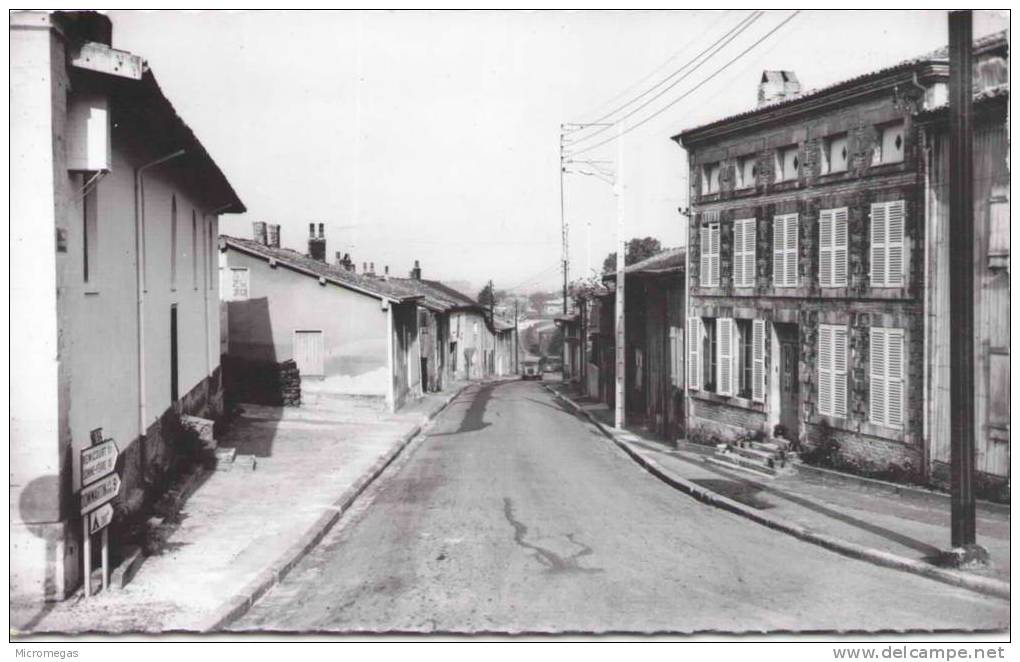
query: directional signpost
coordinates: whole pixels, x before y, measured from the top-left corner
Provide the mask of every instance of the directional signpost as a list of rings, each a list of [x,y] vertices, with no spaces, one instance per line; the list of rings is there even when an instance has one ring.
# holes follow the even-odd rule
[[[110,501],[119,493],[121,485],[120,477],[114,472],[119,451],[113,439],[102,439],[102,429],[98,428],[90,432],[91,445],[81,451],[80,464],[81,484],[80,501],[83,524],[84,587],[86,597],[91,596],[91,536],[101,532],[102,547],[101,552],[103,589],[107,590],[109,583],[109,551],[108,528],[113,519],[114,511]]]

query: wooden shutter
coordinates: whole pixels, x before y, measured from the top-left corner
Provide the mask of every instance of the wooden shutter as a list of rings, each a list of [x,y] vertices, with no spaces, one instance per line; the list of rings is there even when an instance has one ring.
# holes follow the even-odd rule
[[[743,251],[744,241],[743,237],[744,229],[743,220],[734,220],[733,227],[733,236],[732,247],[733,245],[732,277],[734,286],[743,286]]]
[[[904,281],[904,222],[905,206],[904,201],[895,201],[886,204],[886,259],[887,277],[886,284],[890,286],[902,286]]]
[[[717,287],[720,282],[719,278],[720,270],[720,227],[718,223],[710,225],[711,249],[711,262],[710,266],[711,272],[711,285]]]
[[[734,261],[733,270],[735,286],[744,287],[750,287],[754,285],[755,276],[756,220],[752,219],[740,219],[734,222]]]
[[[833,210],[821,210],[819,218],[819,287],[833,287]]]
[[[757,240],[756,219],[745,219],[744,238],[744,285],[752,287],[755,285],[756,265],[756,250]]]
[[[687,325],[687,383],[689,388],[694,389],[701,389],[701,371],[700,348],[702,333],[702,323],[700,317],[689,317]]]
[[[752,327],[752,399],[758,402],[765,402],[765,375],[766,329],[764,320],[753,320]]]
[[[885,379],[886,372],[885,329],[873,328],[870,331],[869,356],[869,375],[870,379],[869,392],[870,412],[869,416],[872,423],[884,424],[886,420],[886,409],[885,404],[886,400]]]
[[[887,279],[886,247],[887,223],[886,205],[877,203],[871,205],[871,220],[870,283],[872,287],[882,287],[886,285]]]
[[[701,257],[699,275],[700,286],[705,287],[711,285],[710,259],[711,247],[711,236],[710,225],[703,225],[700,229],[700,243]]]
[[[833,327],[828,325],[820,325],[818,339],[818,356],[817,361],[819,377],[818,382],[818,412],[827,415],[832,415],[833,411],[832,373],[833,355]]]
[[[831,251],[832,259],[832,286],[837,287],[847,287],[848,262],[848,208],[832,210],[832,247]]]
[[[730,318],[718,318],[717,326],[717,392],[722,395],[733,395],[733,360],[735,355],[734,348],[734,320]]]
[[[786,255],[784,250],[785,242],[785,231],[786,217],[781,215],[774,217],[773,228],[773,285],[777,287],[785,285],[785,259]]]
[[[798,255],[799,231],[798,214],[787,215],[786,226],[786,239],[785,243],[786,257],[785,263],[786,271],[786,279],[785,284],[788,286],[796,286],[798,282]]]
[[[847,345],[848,333],[847,328],[843,326],[832,327],[832,368],[831,372],[832,386],[831,390],[832,396],[832,402],[831,415],[841,418],[845,418],[847,409],[847,376],[848,349]]]
[[[904,361],[904,335],[902,330],[896,329],[887,329],[885,334],[886,344],[885,350],[886,354],[886,424],[895,427],[900,427],[903,423],[903,400],[904,392],[903,383]]]

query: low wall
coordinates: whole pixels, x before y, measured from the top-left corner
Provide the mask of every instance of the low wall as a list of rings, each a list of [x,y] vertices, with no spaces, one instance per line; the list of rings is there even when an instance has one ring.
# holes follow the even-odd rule
[[[224,398],[229,402],[246,402],[274,406],[301,406],[301,383],[299,371],[294,360],[288,360],[281,363],[270,361],[259,361],[224,355],[221,359],[223,370],[223,384]]]

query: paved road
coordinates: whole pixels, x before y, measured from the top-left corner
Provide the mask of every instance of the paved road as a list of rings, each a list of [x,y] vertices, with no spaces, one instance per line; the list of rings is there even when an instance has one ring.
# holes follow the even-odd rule
[[[470,387],[438,418],[425,439],[382,476],[338,527],[234,627],[238,629],[322,631],[487,631],[510,632],[865,630],[1006,628],[1009,604],[921,578],[842,557],[697,502],[649,476],[590,427],[566,411],[536,382],[504,382]]]

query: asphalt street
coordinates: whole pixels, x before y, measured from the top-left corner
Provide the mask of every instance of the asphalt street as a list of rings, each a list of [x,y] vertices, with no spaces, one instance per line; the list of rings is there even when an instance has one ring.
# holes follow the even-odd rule
[[[585,422],[567,411],[538,383],[517,381],[474,385],[457,398],[421,439],[381,476],[326,538],[232,627],[239,630],[461,632],[644,632],[881,631],[1006,628],[1010,604],[920,577],[852,560],[695,501],[646,473]]]

